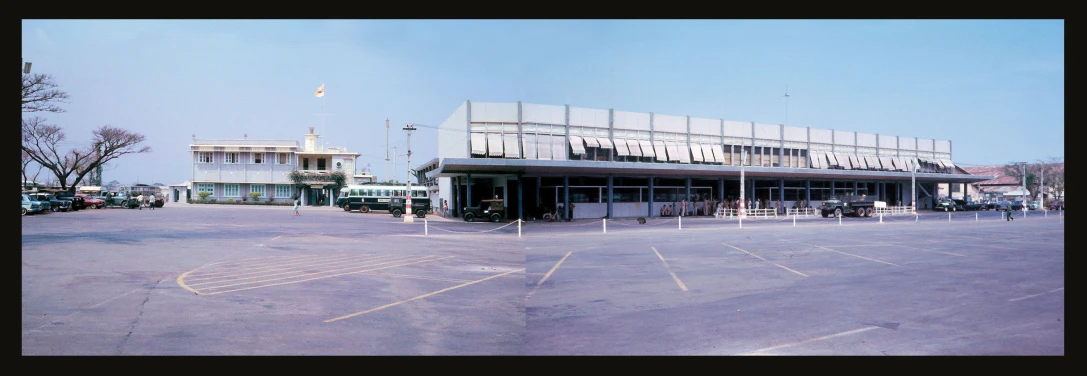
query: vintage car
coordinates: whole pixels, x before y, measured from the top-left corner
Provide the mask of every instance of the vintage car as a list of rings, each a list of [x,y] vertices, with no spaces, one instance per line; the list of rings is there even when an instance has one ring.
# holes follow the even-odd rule
[[[1064,210],[1064,201],[1062,200],[1052,200],[1049,204],[1049,210]]]
[[[405,197],[392,197],[389,201],[389,211],[394,217],[399,218],[402,214],[406,212],[405,207]],[[426,213],[430,210],[430,204],[429,200],[412,200],[412,210],[417,218],[425,218]]]
[[[105,206],[117,206],[129,209],[138,208],[139,204],[134,196],[130,198],[127,194],[123,192],[110,194],[105,200]]]
[[[54,196],[62,200],[67,200],[72,202],[71,207],[73,211],[81,210],[87,208],[87,205],[84,198],[79,196],[73,192],[67,191],[59,191],[55,193],[54,192]]]
[[[489,220],[492,222],[500,222],[504,217],[505,210],[502,199],[484,199],[478,207],[465,207],[464,212],[463,219],[468,222],[472,222],[477,218],[481,218]]]
[[[87,207],[98,209],[103,208],[105,204],[105,200],[99,196],[86,194],[84,193],[80,193],[75,195],[83,198],[85,202]]]
[[[945,198],[939,198],[933,208],[933,209],[937,211],[960,211],[964,209],[954,200],[945,197]]]
[[[43,202],[32,199],[30,195],[24,193],[22,196],[22,215],[42,213],[46,213],[50,206],[50,202]]]
[[[959,205],[962,210],[970,211],[974,211],[981,210],[982,204],[974,201],[955,199],[954,201]]]
[[[39,193],[28,194],[31,198],[41,202],[50,202],[50,210],[54,212],[66,212],[71,210],[72,200],[64,200],[57,198],[53,195],[48,193]]]

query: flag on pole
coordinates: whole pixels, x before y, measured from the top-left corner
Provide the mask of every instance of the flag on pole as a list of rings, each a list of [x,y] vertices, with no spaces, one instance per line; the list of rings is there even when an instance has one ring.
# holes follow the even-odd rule
[[[324,95],[324,84],[322,84],[316,91],[315,96],[318,97],[323,97]]]

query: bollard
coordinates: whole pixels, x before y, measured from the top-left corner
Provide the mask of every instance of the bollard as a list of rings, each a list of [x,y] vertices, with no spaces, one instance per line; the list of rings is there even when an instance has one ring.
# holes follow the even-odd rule
[[[952,213],[948,212],[948,222],[951,222],[951,214]]]
[[[428,223],[425,217],[424,220],[424,235],[427,236],[428,236]]]
[[[743,219],[742,217],[738,217],[739,228],[742,228],[742,219]]]
[[[840,216],[838,217],[839,221],[839,225],[843,224],[842,223],[842,216]]]
[[[978,221],[978,213],[975,213],[975,220]]]
[[[604,219],[602,219],[603,231],[603,233],[607,234],[606,233],[606,218]]]
[[[914,213],[915,215],[915,223],[918,223],[919,221],[919,214],[918,216],[916,212]]]
[[[884,213],[880,212],[880,222],[878,223],[883,223],[883,214]]]
[[[518,219],[518,236],[520,239],[521,235],[521,224],[522,220],[520,219]]]
[[[679,216],[678,219],[678,229],[682,229],[682,216]]]
[[[798,215],[794,214],[793,225],[795,228],[796,224],[796,216]]]

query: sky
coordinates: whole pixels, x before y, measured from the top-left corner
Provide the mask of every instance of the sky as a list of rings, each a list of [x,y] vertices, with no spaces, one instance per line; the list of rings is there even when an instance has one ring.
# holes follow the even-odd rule
[[[411,135],[412,168],[437,157],[438,125],[465,101],[533,103],[719,119],[951,141],[953,162],[966,168],[1064,157],[1064,20],[22,20],[22,56],[35,73],[49,73],[70,97],[63,114],[38,114],[66,131],[66,149],[89,145],[93,130],[107,124],[145,135],[149,153],[124,155],[104,167],[104,182],[180,184],[191,178],[191,139],[287,139],[302,142],[311,125],[322,138],[322,144],[360,153],[357,164],[385,180],[392,169],[402,181],[406,175],[407,123],[423,125]],[[326,96],[318,99],[313,93],[324,83]]]

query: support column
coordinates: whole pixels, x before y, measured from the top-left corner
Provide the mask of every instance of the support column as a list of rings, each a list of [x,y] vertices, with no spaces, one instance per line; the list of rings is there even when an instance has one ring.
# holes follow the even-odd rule
[[[472,206],[471,202],[472,190],[471,188],[472,184],[472,179],[470,174],[467,174],[466,179],[466,195],[465,204],[462,206]]]
[[[854,180],[853,183],[853,194],[856,195],[858,194],[858,181]]]
[[[570,214],[569,207],[570,203],[569,198],[569,176],[563,176],[563,193],[564,211],[563,215],[569,220],[569,212]]]
[[[685,198],[688,202],[688,206],[687,204],[688,209],[690,208],[693,203],[690,201],[691,195],[691,178],[687,176],[685,183],[685,193],[684,200]],[[685,211],[683,214],[685,217],[687,214]]]
[[[608,175],[607,180],[607,195],[608,195],[606,215],[609,219],[612,218],[613,200],[613,176]]]
[[[811,184],[810,186],[811,180],[806,178],[805,183],[805,207],[809,205],[810,205],[811,197]]]
[[[517,194],[518,217],[519,221],[524,219],[523,198],[523,187],[524,179],[520,176],[518,176],[517,183],[518,181]]]
[[[459,199],[460,185],[460,176],[452,178],[453,194],[451,198],[452,200],[452,214],[457,217],[461,217],[462,215],[461,200]]]
[[[756,187],[756,182],[754,178],[750,178],[750,189],[747,191],[751,193],[750,194],[751,205],[747,209],[752,209],[756,207],[755,205],[756,199],[755,189]]]
[[[725,180],[723,177],[718,179],[718,201],[723,201],[725,200],[725,196],[724,187]]]
[[[653,208],[654,204],[654,183],[655,177],[649,177],[648,182],[648,217],[654,217],[654,212]]]
[[[779,191],[778,189],[779,194],[778,201],[781,204],[778,207],[777,211],[780,213],[787,213],[784,209],[785,205],[784,200],[784,179],[779,179]]]
[[[542,178],[540,177],[536,177],[535,182],[536,186],[535,193],[536,191],[535,200],[535,205],[538,209],[541,203],[541,195],[540,197],[541,192]]]

